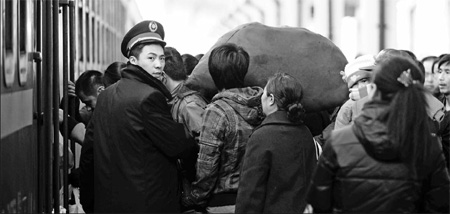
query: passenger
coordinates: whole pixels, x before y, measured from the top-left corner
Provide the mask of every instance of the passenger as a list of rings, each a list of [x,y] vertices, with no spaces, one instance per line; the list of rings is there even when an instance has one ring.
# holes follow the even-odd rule
[[[173,121],[167,101],[171,96],[165,87],[158,79],[162,77],[165,62],[164,49],[165,44],[163,26],[155,21],[142,21],[130,29],[126,34],[121,45],[122,54],[130,60],[127,65],[122,71],[122,79],[104,90],[98,98],[95,112],[87,128],[85,143],[93,143],[95,201],[94,212],[124,213],[139,212],[145,213],[180,212],[180,192],[178,187],[177,168],[177,160],[188,147],[183,126]]]
[[[449,212],[449,174],[445,164],[445,160],[436,137],[429,135],[430,131],[425,94],[425,90],[420,82],[423,77],[420,69],[414,61],[408,58],[393,56],[376,65],[373,71],[373,78],[369,86],[369,102],[365,104],[362,114],[355,120],[353,125],[334,131],[320,158],[311,183],[307,201],[311,204],[315,212],[357,212],[361,213],[376,212],[388,213],[399,212],[415,213],[420,212]]]
[[[185,84],[187,77],[183,63],[182,57],[176,49],[171,47],[166,47],[165,50],[166,64],[164,70],[164,83],[169,91],[171,92],[172,98],[170,102],[172,116],[175,121],[184,125],[186,136],[197,142],[200,134],[202,118],[204,112],[207,105],[207,100],[199,93],[188,88]],[[198,143],[192,151],[188,157],[180,162],[180,167],[183,187],[183,191],[190,191],[190,183],[195,180],[195,166],[198,154]],[[182,211],[184,211],[191,208],[182,207]]]
[[[89,124],[90,116],[85,116],[90,115],[95,107],[98,95],[105,89],[102,82],[103,76],[101,72],[94,70],[88,70],[80,75],[75,84],[69,81],[68,90],[69,99],[79,98],[75,101],[79,104],[79,100],[86,104],[87,108],[83,108],[80,113],[76,113],[75,117],[68,115],[67,119],[68,123],[69,138],[82,145],[79,168],[73,169],[69,175],[69,182],[74,187],[80,187],[80,202],[82,205],[85,212],[92,213],[93,209],[93,188],[92,184],[93,176],[93,169],[91,164],[93,159],[92,154],[92,145],[84,144],[84,140],[86,129],[85,124]],[[59,122],[62,123],[64,119],[63,110],[59,108]],[[64,135],[63,129],[60,126],[60,132]],[[78,111],[78,104],[77,103],[75,110]],[[85,115],[84,117],[78,116],[76,115]]]
[[[335,123],[334,129],[338,129],[346,126],[352,124],[355,118],[361,113],[363,105],[367,102],[368,98],[366,96],[366,86],[368,83],[371,76],[371,66],[375,65],[375,60],[374,56],[370,55],[362,55],[351,61],[346,65],[344,70],[348,87],[350,91],[355,90],[362,91],[359,93],[350,93],[350,95],[354,94],[358,94],[358,96],[351,96],[351,99],[347,100],[342,106],[338,112]]]
[[[99,71],[93,70],[89,70],[81,74],[80,76],[75,83],[75,93],[82,103],[84,103],[89,110],[92,111],[96,106],[98,96],[105,88],[102,79],[103,74]]]
[[[193,56],[189,54],[184,54],[182,55],[181,55],[186,72],[187,76],[191,75],[192,72],[197,64],[198,64],[199,60]]]
[[[197,174],[196,181],[192,183],[192,191],[185,194],[183,198],[184,205],[189,206],[193,204],[207,207],[207,211],[211,213],[234,213],[242,161],[248,139],[254,127],[261,123],[263,117],[260,98],[263,91],[261,87],[244,87],[244,78],[248,71],[250,57],[243,48],[231,43],[227,43],[214,48],[211,53],[208,65],[211,76],[219,92],[212,98],[212,102],[208,105],[204,113],[199,141],[199,151],[196,169]]]
[[[260,126],[254,130],[248,141],[243,163],[236,203],[236,213],[302,213],[305,208],[307,188],[316,163],[315,146],[312,134],[302,121],[305,111],[301,103],[303,94],[302,85],[293,77],[284,73],[275,75],[269,79],[261,98],[262,108],[266,117]]]
[[[438,65],[438,69],[436,73],[437,77],[440,95],[438,98],[444,105],[445,111],[445,115],[443,121],[440,123],[439,130],[436,134],[441,137],[442,141],[441,140],[442,144],[447,163],[447,168],[450,168],[450,159],[449,155],[450,151],[449,147],[450,141],[450,54],[446,54],[439,60]]]
[[[89,142],[84,143],[81,150],[79,171],[80,175],[80,203],[82,204],[83,210],[87,213],[94,213],[94,183],[93,146],[92,141],[87,141]],[[86,84],[91,86],[91,91],[97,91],[96,95],[92,101],[92,103],[97,103],[97,99],[100,92],[104,90],[104,88],[116,82],[120,79],[120,71],[126,64],[119,62],[115,62],[110,64],[103,74],[102,79],[96,78],[89,78],[89,74],[85,72],[81,75],[77,81],[77,83],[82,93],[76,93],[79,94],[85,94],[88,92],[83,92]],[[78,135],[82,136],[82,140],[84,141],[85,133],[85,129],[79,130]],[[93,111],[95,109],[96,105],[93,106],[91,105]],[[88,75],[84,78],[83,75]]]
[[[83,100],[87,102],[83,108],[79,110],[78,117],[72,117],[70,114],[68,117],[68,130],[71,130],[70,138],[81,144],[83,143],[85,131],[85,126],[89,123],[92,112],[95,107],[96,100],[100,92],[104,90],[104,88],[116,82],[121,78],[120,71],[127,64],[120,62],[111,63],[102,75],[99,71],[93,70],[89,70],[83,73],[77,80],[75,85],[69,81],[69,97],[76,97],[83,102]],[[64,122],[63,121],[63,112],[60,108],[60,123]],[[75,109],[77,109],[78,105]]]
[[[103,75],[102,73],[96,70],[90,70],[83,72],[77,80],[74,87],[73,83],[69,82],[69,87],[68,91],[69,99],[72,99],[69,97],[76,97],[87,106],[79,112],[80,117],[68,115],[68,129],[70,133],[69,137],[80,144],[83,144],[84,140],[85,131],[85,127],[88,123],[91,117],[92,111],[95,107],[98,95],[104,90],[104,86],[102,81]],[[64,119],[63,110],[59,108],[59,122],[62,123]],[[63,131],[64,130],[60,129],[62,134],[64,135]]]
[[[126,63],[120,62],[112,62],[114,63],[110,64],[104,72],[103,77],[103,85],[106,87],[108,87],[116,82],[121,79],[121,70],[126,67]]]
[[[433,63],[439,59],[435,56],[426,56],[428,57],[424,57],[421,61],[424,66],[425,70],[425,80],[424,87],[430,91],[431,93],[435,94],[439,92],[438,83],[436,80],[435,73],[433,70]]]
[[[185,129],[187,136],[198,139],[200,133],[202,116],[207,104],[207,100],[198,92],[192,90],[185,86],[185,81],[187,78],[183,64],[182,58],[177,50],[171,47],[165,47],[166,65],[164,71],[164,83],[169,91],[170,91],[173,99],[170,102],[172,116],[176,122],[184,124]]]

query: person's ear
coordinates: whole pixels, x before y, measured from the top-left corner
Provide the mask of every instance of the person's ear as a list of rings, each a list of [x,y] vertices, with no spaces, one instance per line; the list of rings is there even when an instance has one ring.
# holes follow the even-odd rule
[[[376,84],[372,83],[371,83],[367,84],[368,99],[369,97],[370,101],[371,99],[372,101],[375,96],[377,91],[377,87]]]
[[[271,95],[270,93],[269,98],[269,102],[270,106],[274,105],[275,103],[275,99],[272,93]]]
[[[129,60],[131,64],[136,65],[137,63],[137,58],[134,56],[130,56]]]

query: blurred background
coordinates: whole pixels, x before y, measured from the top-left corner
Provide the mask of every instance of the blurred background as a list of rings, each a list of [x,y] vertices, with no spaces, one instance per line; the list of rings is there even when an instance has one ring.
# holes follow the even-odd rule
[[[178,49],[180,53],[189,53],[194,55],[207,52],[220,36],[242,24],[250,22],[258,22],[271,26],[280,26],[303,27],[320,34],[332,40],[343,52],[348,60],[360,54],[375,54],[383,48],[391,48],[411,50],[420,58],[430,55],[437,55],[450,52],[450,0],[229,0],[225,1],[215,0],[128,0],[136,2],[137,10],[134,14],[140,14],[137,20],[152,19],[160,22],[165,26],[167,44]]]

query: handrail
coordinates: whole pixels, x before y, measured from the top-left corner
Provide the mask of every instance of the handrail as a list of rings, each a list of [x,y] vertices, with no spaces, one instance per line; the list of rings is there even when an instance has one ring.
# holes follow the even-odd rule
[[[63,55],[63,97],[65,97],[63,104],[63,119],[68,117],[68,71],[69,73],[68,66],[68,37],[69,31],[67,23],[68,21],[68,8],[69,4],[68,0],[60,0],[60,6],[62,6],[63,11],[62,15],[63,21]],[[63,205],[66,210],[66,213],[69,213],[69,207],[68,202],[69,198],[68,179],[69,170],[68,169],[69,155],[68,148],[69,150],[68,144],[69,144],[68,140],[69,134],[67,118],[63,121],[63,133],[65,133],[63,136],[63,193],[63,197],[64,201]]]
[[[60,154],[59,153],[59,99],[59,43],[59,0],[53,0],[52,3],[53,35],[53,68],[52,72],[53,76],[52,81],[53,91],[52,89],[53,119],[53,170],[53,205],[54,213],[60,213],[60,207],[59,174],[59,167],[60,163],[59,158]]]

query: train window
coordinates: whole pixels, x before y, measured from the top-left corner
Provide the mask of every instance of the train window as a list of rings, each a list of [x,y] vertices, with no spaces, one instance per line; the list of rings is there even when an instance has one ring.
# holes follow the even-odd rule
[[[85,28],[86,47],[86,62],[89,62],[90,60],[90,33],[89,14],[87,11],[85,14],[86,19],[85,20],[86,25]]]
[[[81,38],[79,39],[78,40],[78,46],[79,60],[82,61],[84,60],[83,49],[84,51],[83,46],[84,41],[83,36],[83,9],[81,8],[79,8],[78,13],[78,28],[79,26],[78,33],[78,38]]]
[[[5,15],[5,34],[4,39],[5,37],[4,45],[5,43],[4,61],[5,63],[3,72],[4,82],[6,87],[12,87],[14,83],[15,79],[16,68],[17,62],[17,20],[17,1],[13,1],[9,0],[10,1],[5,1],[5,9],[4,7]]]
[[[19,25],[20,35],[19,40],[20,38],[20,50],[19,48],[20,53],[25,53],[26,51],[26,43],[27,37],[26,39],[27,15],[27,8],[26,1],[19,1],[20,12],[19,10],[20,16]]]
[[[101,42],[100,44],[101,38],[100,40],[101,36],[101,27],[99,22],[97,22],[97,38],[96,42],[97,52],[97,61],[100,65],[101,61]]]
[[[6,1],[5,4],[5,36],[5,46],[6,52],[12,52],[13,42],[12,43],[13,35],[12,31],[13,19],[13,6],[12,1]]]
[[[92,35],[91,39],[92,43],[91,47],[92,45],[91,51],[92,49],[92,62],[95,63],[97,59],[96,53],[97,51],[96,52],[97,47],[96,40],[96,36],[95,21],[93,16],[92,15],[91,22],[91,29]]]

